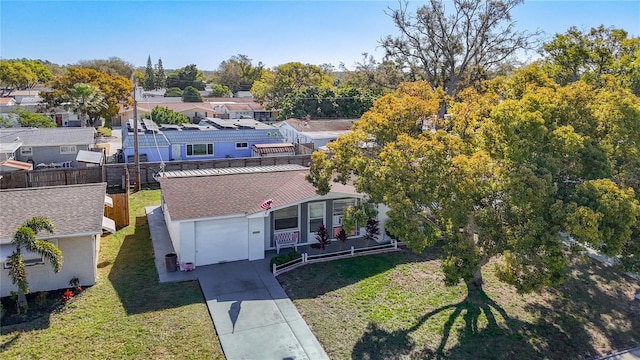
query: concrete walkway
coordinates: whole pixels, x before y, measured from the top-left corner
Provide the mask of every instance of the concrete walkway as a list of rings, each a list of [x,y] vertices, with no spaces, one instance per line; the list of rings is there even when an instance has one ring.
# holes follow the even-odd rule
[[[166,272],[165,254],[174,252],[160,207],[146,207],[146,209],[160,282],[198,280],[202,290],[225,355],[229,360],[242,359],[312,359],[329,359],[327,355],[277,280],[269,270],[268,259],[256,261],[239,261],[222,264],[203,266],[189,272]]]

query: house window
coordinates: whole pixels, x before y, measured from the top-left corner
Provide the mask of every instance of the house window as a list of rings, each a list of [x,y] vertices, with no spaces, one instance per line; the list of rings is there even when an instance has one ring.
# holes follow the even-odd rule
[[[190,144],[186,145],[187,156],[194,156],[213,155],[213,144]]]
[[[25,266],[32,266],[46,263],[43,256],[37,253],[28,251],[22,247],[21,252]],[[2,245],[0,248],[0,254],[4,260],[3,265],[3,269],[9,269],[8,261],[8,257],[15,251],[15,246],[11,245]],[[58,239],[46,240],[52,243],[58,247]]]
[[[21,155],[24,155],[29,156],[33,155],[32,148],[33,147],[21,147],[20,150]]]
[[[246,142],[238,142],[235,144],[235,148],[238,149],[247,149],[248,147],[248,143]]]
[[[63,145],[61,146],[60,147],[60,154],[76,154],[77,152],[77,150],[76,145]]]
[[[293,229],[298,228],[298,206],[294,206],[283,209],[274,211],[274,231]]]
[[[334,235],[342,228],[342,219],[344,214],[344,210],[348,207],[352,206],[356,206],[357,200],[352,198],[350,199],[342,199],[333,201],[333,219],[332,223]],[[352,236],[358,234],[358,226],[356,222],[355,230],[349,235]]]

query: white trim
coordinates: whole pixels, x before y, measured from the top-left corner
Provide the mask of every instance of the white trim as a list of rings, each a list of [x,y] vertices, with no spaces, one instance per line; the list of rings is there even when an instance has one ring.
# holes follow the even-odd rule
[[[38,239],[41,240],[47,240],[56,239],[69,238],[78,237],[89,236],[93,236],[102,234],[102,229],[101,229],[94,232],[80,233],[64,235],[60,235],[42,236],[38,235]],[[10,244],[13,239],[0,239],[0,245]]]

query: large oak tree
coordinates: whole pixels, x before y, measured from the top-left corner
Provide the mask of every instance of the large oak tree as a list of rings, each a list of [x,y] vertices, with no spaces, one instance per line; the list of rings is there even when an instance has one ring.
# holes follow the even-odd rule
[[[534,65],[488,83],[482,94],[471,88],[460,93],[460,101],[450,105],[452,116],[448,121],[448,131],[423,131],[422,124],[438,111],[446,94],[441,90],[433,91],[430,83],[422,82],[404,84],[396,91],[383,97],[353,125],[353,131],[328,144],[329,154],[315,152],[309,178],[321,194],[328,192],[330,181],[353,182],[358,191],[367,195],[371,204],[380,203],[389,207],[385,229],[417,252],[443,239],[445,254],[442,264],[447,285],[464,281],[470,289],[482,285],[482,267],[495,258],[500,278],[526,293],[564,280],[568,255],[561,234],[568,234],[577,240],[609,255],[618,256],[630,266],[637,265],[640,254],[638,221],[640,217],[638,164],[640,139],[640,100],[628,91],[617,87],[595,88],[583,82],[560,86]],[[365,212],[349,211],[355,216]]]

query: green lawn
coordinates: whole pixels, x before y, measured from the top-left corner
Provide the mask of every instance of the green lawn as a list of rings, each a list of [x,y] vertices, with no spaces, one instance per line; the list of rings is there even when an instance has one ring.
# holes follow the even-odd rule
[[[160,190],[145,190],[131,195],[130,201],[130,225],[114,234],[102,238],[98,271],[99,278],[94,286],[87,289],[75,298],[59,312],[25,324],[4,327],[0,336],[0,359],[58,359],[62,358],[85,359],[112,359],[119,358],[142,359],[209,359],[224,358],[220,345],[200,289],[197,282],[159,284],[154,262],[149,230],[144,211],[145,206],[160,203]]]
[[[306,266],[279,276],[279,280],[316,336],[332,359],[391,359],[404,358],[423,359],[436,358],[459,359],[572,359],[589,358],[640,345],[640,303],[633,298],[640,284],[597,262],[583,261],[572,264],[570,279],[561,286],[535,294],[519,295],[513,288],[498,281],[488,264],[485,268],[485,291],[468,295],[466,286],[445,287],[437,253],[418,255],[404,252],[356,258]]]

